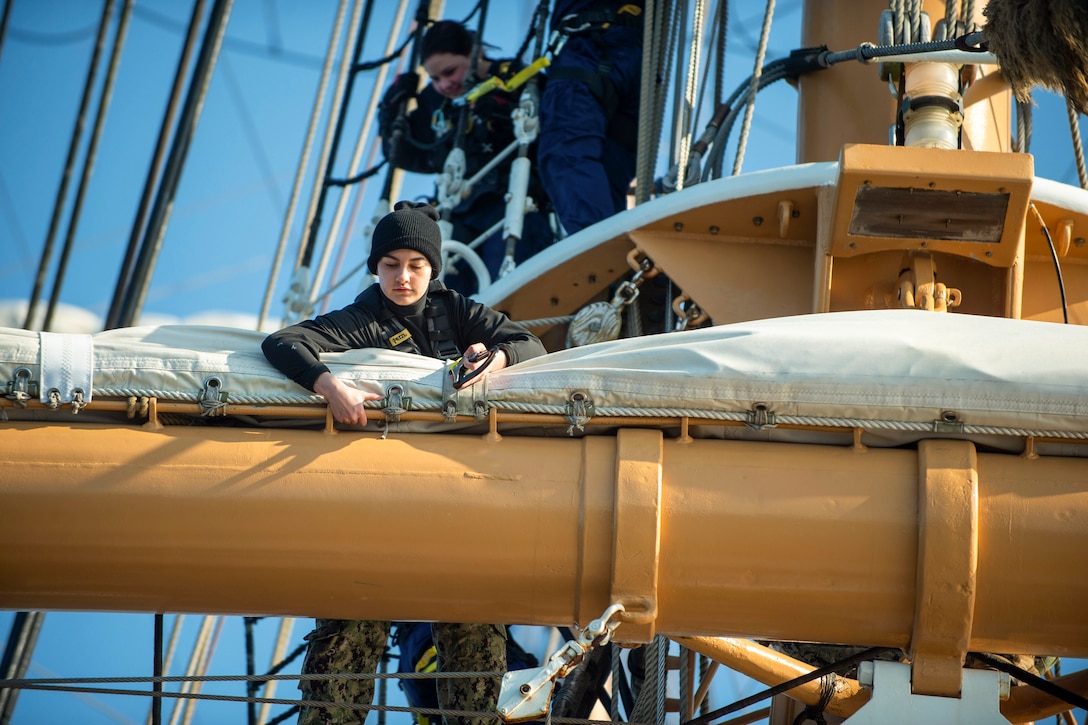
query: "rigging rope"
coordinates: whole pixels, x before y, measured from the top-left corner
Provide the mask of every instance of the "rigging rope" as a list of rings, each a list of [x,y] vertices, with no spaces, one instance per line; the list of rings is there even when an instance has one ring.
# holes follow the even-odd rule
[[[752,84],[750,86],[743,124],[733,168],[732,175],[738,175],[741,169],[746,149],[747,141],[754,112],[755,100],[759,87],[759,83],[770,32],[775,6],[775,0],[768,0],[766,6],[756,58]]]
[[[369,146],[370,160],[367,165],[372,164],[379,146],[370,136],[377,107],[385,87],[389,69],[389,64],[383,64],[379,69],[373,84],[360,131],[357,135],[355,147],[349,164],[348,177],[356,176],[364,153]],[[312,277],[309,294],[311,306],[316,302],[319,288],[322,283],[348,203],[356,195],[354,186],[344,186],[340,195],[326,236],[320,261]],[[390,28],[399,28],[404,22],[409,0],[400,0],[397,6],[397,10]],[[385,54],[389,55],[396,44],[397,34],[391,31],[385,47]],[[345,231],[345,237],[340,240],[341,248],[346,247],[351,225]],[[365,191],[364,187],[357,190],[359,197]],[[331,186],[334,180],[330,177],[326,182]],[[356,67],[352,72],[359,73]]]
[[[658,69],[654,62],[654,46],[659,43],[660,28],[659,23],[659,6],[668,0],[645,0],[643,28],[643,53],[642,57],[638,131],[637,138],[636,184],[635,203],[640,204],[650,199],[657,138],[653,133],[653,124],[650,120],[653,107],[653,95],[656,91],[657,85],[655,81]]]
[[[65,238],[57,268],[55,272],[53,285],[42,328],[46,331],[50,330],[59,299],[88,187],[95,163],[98,148],[110,104],[131,17],[134,0],[125,0],[122,10],[107,69],[104,85],[100,94],[95,120],[74,202],[71,211]]]
[[[317,228],[320,224],[320,213],[325,191],[324,180],[330,175],[329,171],[338,141],[338,123],[329,123],[326,128],[315,171],[315,182],[312,189],[298,252],[294,266],[296,276],[310,267]],[[341,120],[343,116],[344,97],[352,79],[351,70],[361,51],[363,34],[360,30],[365,0],[355,0],[345,41],[345,51],[341,59],[328,118]],[[308,280],[295,279],[292,284],[301,288],[293,291],[301,295],[303,285],[308,286]],[[284,324],[289,324],[293,320],[285,313]],[[354,40],[355,54],[347,51]],[[299,314],[303,310],[287,310],[292,314]],[[370,0],[365,6],[370,9]]]
[[[0,679],[0,689],[15,689],[54,692],[74,692],[95,694],[124,695],[193,701],[214,701],[296,706],[309,706],[364,711],[406,713],[439,717],[470,718],[492,718],[497,725],[502,725],[497,713],[491,712],[369,704],[335,703],[320,701],[266,697],[221,695],[187,691],[179,692],[137,690],[116,688],[80,686],[84,684],[169,683],[239,682],[254,681],[306,680],[419,679],[453,679],[499,677],[503,674],[498,672],[430,673],[405,672],[401,673],[354,673],[332,674],[230,676],[190,676],[91,678]],[[552,722],[563,725],[610,725],[610,721],[592,720],[583,718],[553,717]],[[630,721],[627,725],[652,725]]]
[[[1084,149],[1083,151],[1079,126],[1079,115],[1072,101],[1066,98],[1066,105],[1072,140],[1075,161],[1079,182],[1082,189],[1088,189],[1088,171],[1086,171]]]
[[[1013,139],[1012,150],[1021,153],[1029,153],[1032,133],[1032,105],[1016,98],[1015,103],[1016,131],[1016,137]]]
[[[643,647],[645,658],[645,676],[630,718],[633,721],[655,722],[664,723],[664,704],[663,689],[665,685],[665,679],[663,669],[667,653],[668,641],[662,635],[657,635],[651,642]]]
[[[340,0],[318,85],[317,95],[314,101],[305,139],[284,221],[258,318],[257,329],[262,329],[269,310],[279,271],[283,258],[308,165],[326,93],[348,3],[348,0]]]
[[[695,12],[693,22],[691,51],[689,57],[686,80],[679,126],[680,147],[677,162],[678,172],[676,186],[677,190],[684,188],[693,135],[695,134],[694,124],[697,118],[696,95],[696,82],[700,61],[700,52],[706,0],[695,0]],[[678,61],[677,68],[683,67]]]
[[[108,30],[114,0],[105,0],[101,17],[81,100],[64,167],[42,253],[40,257],[38,270],[29,300],[23,327],[28,330],[32,329],[50,260],[73,169],[81,142],[98,66]]]

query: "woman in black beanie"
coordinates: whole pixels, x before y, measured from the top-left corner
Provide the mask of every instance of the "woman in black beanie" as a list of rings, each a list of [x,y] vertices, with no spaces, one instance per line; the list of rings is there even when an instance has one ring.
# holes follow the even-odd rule
[[[365,403],[383,397],[341,382],[318,358],[321,353],[366,348],[387,348],[448,360],[462,354],[465,368],[472,371],[486,363],[473,358],[492,349],[486,374],[546,353],[539,339],[502,314],[446,288],[437,278],[442,266],[441,243],[437,211],[429,205],[400,202],[375,226],[368,266],[379,279],[346,307],[278,331],[267,337],[261,347],[270,363],[298,384],[325,397],[337,422],[364,425],[367,421]],[[305,637],[309,643],[303,667],[303,674],[375,672],[387,640],[390,624],[386,621],[317,619],[315,630]],[[441,670],[503,673],[506,669],[506,630],[503,625],[434,623],[433,632]],[[498,676],[440,681],[439,701],[443,709],[467,711],[494,711],[501,682]],[[298,684],[306,700],[368,705],[373,701],[373,680],[303,680]],[[300,711],[299,725],[334,723],[362,725],[368,711],[307,706]],[[491,725],[493,717],[447,718],[447,725]]]
[[[367,348],[392,349],[449,360],[462,355],[468,371],[482,365],[470,359],[491,349],[496,351],[487,368],[489,373],[545,353],[542,343],[531,333],[502,314],[446,288],[437,278],[442,266],[440,230],[437,225],[438,213],[431,205],[401,201],[375,227],[368,267],[378,278],[378,282],[362,292],[353,303],[344,308],[286,328],[270,335],[261,346],[268,360],[283,373],[302,386],[325,397],[337,422],[363,425],[367,421],[364,403],[382,397],[347,385],[338,380],[319,359],[320,353]],[[436,324],[428,326],[428,317]]]

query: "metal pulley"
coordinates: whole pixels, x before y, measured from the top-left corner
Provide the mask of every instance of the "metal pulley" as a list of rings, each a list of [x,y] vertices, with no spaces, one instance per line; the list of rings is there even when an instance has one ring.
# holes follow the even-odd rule
[[[566,340],[567,347],[575,347],[618,339],[622,321],[622,311],[639,296],[639,287],[645,279],[653,277],[659,272],[650,258],[643,255],[636,249],[627,255],[628,262],[635,271],[630,279],[620,284],[610,302],[595,302],[579,310],[569,325]]]

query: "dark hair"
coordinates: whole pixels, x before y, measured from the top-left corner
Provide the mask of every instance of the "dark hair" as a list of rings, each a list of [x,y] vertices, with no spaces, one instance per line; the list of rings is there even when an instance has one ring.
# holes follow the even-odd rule
[[[470,57],[476,37],[475,32],[469,30],[462,24],[456,21],[448,20],[436,21],[427,31],[422,38],[420,61],[424,62],[433,55],[440,53],[448,53]]]

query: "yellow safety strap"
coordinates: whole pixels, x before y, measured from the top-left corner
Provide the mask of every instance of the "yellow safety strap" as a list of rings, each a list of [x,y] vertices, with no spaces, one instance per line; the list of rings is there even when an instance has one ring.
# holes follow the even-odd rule
[[[505,82],[497,76],[492,76],[485,81],[477,85],[464,95],[452,101],[456,105],[471,104],[493,90],[511,91],[517,89],[533,76],[541,71],[550,64],[550,59],[542,56],[513,76],[510,80]]]

